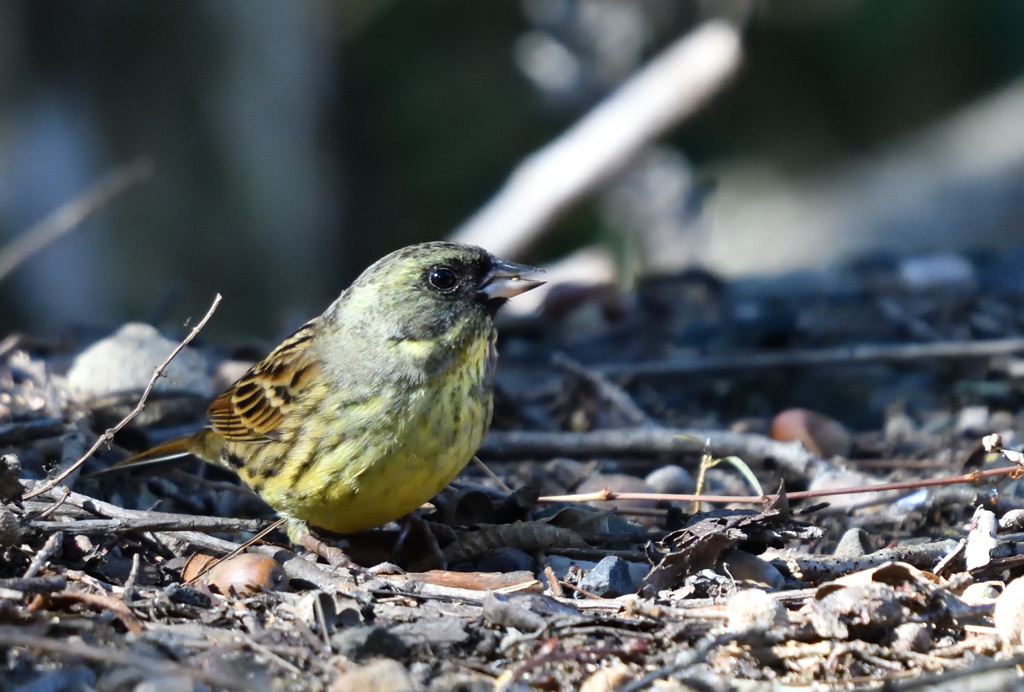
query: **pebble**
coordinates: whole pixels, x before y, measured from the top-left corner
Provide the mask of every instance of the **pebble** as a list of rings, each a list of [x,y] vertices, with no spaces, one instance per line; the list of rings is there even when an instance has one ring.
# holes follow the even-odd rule
[[[743,550],[732,548],[724,551],[720,556],[717,571],[728,575],[738,581],[746,581],[765,586],[774,590],[781,590],[785,584],[785,578],[775,566],[755,555]]]
[[[726,629],[730,632],[766,631],[789,624],[785,607],[776,599],[761,589],[743,589],[737,591],[729,598],[726,609],[727,619]]]
[[[4,548],[20,544],[23,534],[21,524],[19,518],[5,506],[0,506],[0,548]]]
[[[598,596],[606,598],[611,598],[636,593],[640,585],[633,582],[628,563],[620,557],[608,556],[603,559],[579,581],[579,588]]]
[[[997,598],[994,609],[993,618],[994,626],[1003,642],[1008,646],[1016,647],[1022,644],[1021,634],[1024,627],[1024,578],[1017,578],[1006,585],[1001,595]]]
[[[993,432],[990,423],[990,410],[986,405],[964,406],[958,413],[955,427],[957,434],[969,437],[980,437]]]
[[[961,600],[970,605],[977,605],[992,602],[998,598],[1000,592],[995,583],[991,582],[977,582],[967,586],[961,595]]]
[[[491,551],[479,560],[477,569],[482,572],[495,572],[506,573],[525,570],[532,572],[536,570],[536,562],[533,557],[521,550],[508,546],[504,546]]]
[[[883,482],[876,477],[855,471],[838,469],[824,472],[814,477],[809,485],[809,490],[830,490],[877,485]],[[893,492],[878,491],[855,494],[834,495],[827,498],[834,511],[842,511],[850,508],[894,502],[899,498],[899,493]]]
[[[206,575],[207,583],[223,595],[235,595],[239,597],[245,597],[262,592],[287,590],[288,582],[284,568],[270,556],[254,553],[245,553],[225,560],[215,565]]]
[[[1011,509],[1003,514],[999,519],[999,530],[1010,532],[1024,530],[1024,509]]]
[[[584,681],[580,687],[578,692],[613,692],[628,681],[635,679],[637,675],[626,665],[621,662],[608,667],[599,669]]]
[[[382,627],[372,626],[355,626],[338,631],[330,637],[331,647],[338,653],[355,660],[371,656],[381,656],[389,658],[402,658],[409,652],[406,645],[401,639]]]
[[[898,270],[900,278],[905,286],[912,290],[922,291],[940,289],[956,289],[968,291],[976,289],[977,277],[974,265],[967,259],[959,255],[946,253],[905,258],[900,262]]]
[[[829,591],[824,596],[811,601],[810,616],[811,624],[820,637],[828,639],[861,639],[867,641],[877,641],[883,638],[902,622],[903,611],[894,588],[886,584],[872,582],[864,584],[845,586]]]
[[[850,558],[863,556],[873,551],[870,546],[870,539],[867,533],[861,528],[851,528],[846,531],[841,538],[834,551],[834,557]]]
[[[904,653],[927,653],[931,647],[931,628],[923,623],[904,623],[897,626],[894,630],[894,638],[891,646],[896,651]]]
[[[644,478],[644,482],[655,492],[667,494],[691,494],[695,492],[696,485],[695,480],[690,472],[678,465],[670,464],[655,469]]]
[[[361,668],[345,672],[333,682],[329,688],[329,692],[410,692],[421,689],[401,663],[390,659],[383,659],[372,662]]]
[[[851,434],[843,424],[823,414],[805,409],[795,408],[779,412],[772,421],[771,436],[778,441],[800,441],[809,452],[825,458],[837,456],[846,457],[851,452],[853,439]]]
[[[76,357],[67,375],[67,387],[79,399],[89,399],[116,393],[140,391],[144,389],[152,377],[156,367],[166,359],[179,344],[164,337],[152,326],[142,323],[127,323],[110,336],[91,345]],[[207,361],[199,352],[186,347],[169,364],[155,386],[155,391],[183,391],[209,398],[215,393],[207,371]]]

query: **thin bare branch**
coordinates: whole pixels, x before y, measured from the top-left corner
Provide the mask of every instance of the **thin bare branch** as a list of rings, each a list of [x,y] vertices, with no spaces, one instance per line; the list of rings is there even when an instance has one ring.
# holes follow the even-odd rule
[[[139,160],[112,171],[79,196],[63,205],[46,218],[26,230],[0,251],[0,281],[38,252],[64,235],[78,227],[89,217],[104,207],[120,194],[149,178],[153,174],[154,166],[149,158]]]

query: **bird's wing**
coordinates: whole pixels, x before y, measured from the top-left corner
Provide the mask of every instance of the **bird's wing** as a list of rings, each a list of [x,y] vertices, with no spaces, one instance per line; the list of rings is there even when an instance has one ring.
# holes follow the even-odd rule
[[[279,438],[281,424],[297,406],[303,392],[308,391],[309,381],[319,370],[319,365],[310,348],[315,328],[315,320],[303,326],[251,369],[209,406],[209,427],[230,441],[265,441]]]

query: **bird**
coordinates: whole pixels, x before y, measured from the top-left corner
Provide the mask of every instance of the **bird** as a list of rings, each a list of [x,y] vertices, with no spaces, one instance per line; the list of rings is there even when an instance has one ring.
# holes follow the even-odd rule
[[[190,456],[234,472],[285,521],[289,540],[321,552],[324,543],[310,536],[310,525],[339,535],[374,528],[410,514],[452,481],[475,455],[492,420],[495,365],[497,360],[495,314],[510,299],[545,283],[528,277],[541,269],[499,259],[480,247],[438,240],[397,249],[370,266],[319,316],[307,322],[210,403],[207,424],[197,432],[157,445],[114,466],[128,468]]]

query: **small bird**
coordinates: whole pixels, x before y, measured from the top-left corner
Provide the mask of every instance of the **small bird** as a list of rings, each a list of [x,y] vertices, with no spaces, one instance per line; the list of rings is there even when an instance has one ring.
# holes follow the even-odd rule
[[[428,501],[460,472],[476,453],[490,424],[496,352],[495,312],[511,298],[544,283],[523,277],[542,270],[497,259],[482,248],[451,242],[429,242],[394,251],[365,270],[322,315],[306,323],[211,403],[207,425],[194,434],[166,442],[116,465],[128,467],[190,456],[233,471],[286,521],[290,540],[309,546],[309,524],[339,534],[369,529],[404,516]]]

